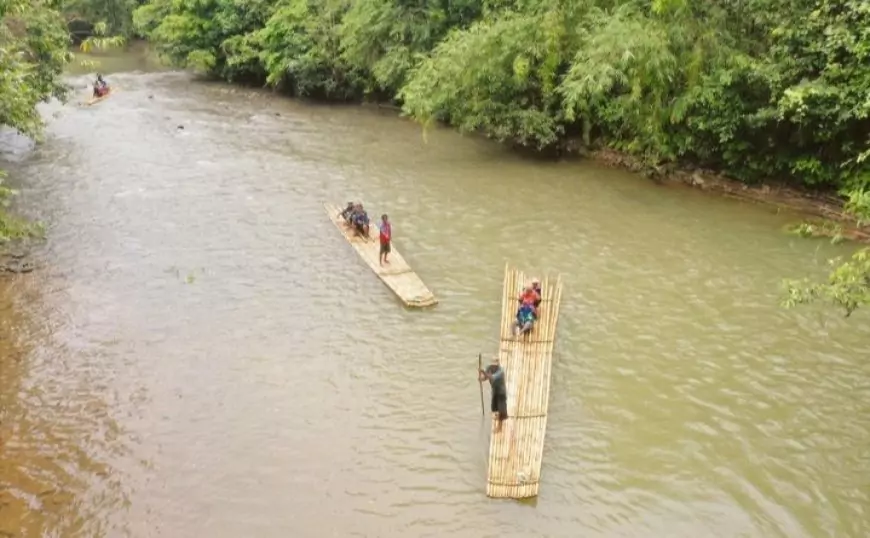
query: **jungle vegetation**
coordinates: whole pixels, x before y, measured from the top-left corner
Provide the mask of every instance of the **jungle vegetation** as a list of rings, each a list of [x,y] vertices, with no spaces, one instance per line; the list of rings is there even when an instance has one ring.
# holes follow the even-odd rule
[[[438,122],[536,151],[563,147],[568,141],[590,147],[611,148],[654,166],[671,163],[712,169],[749,184],[774,180],[813,190],[837,192],[848,199],[848,210],[870,221],[870,4],[864,0],[749,0],[718,2],[697,0],[0,0],[0,122],[38,140],[42,127],[36,104],[66,95],[60,76],[70,58],[71,23],[84,20],[92,30],[82,47],[117,44],[134,35],[146,36],[170,63],[228,81],[267,85],[291,95],[338,101],[376,100],[395,103],[410,117],[424,124]],[[870,255],[865,249],[836,268],[828,284],[789,283],[788,305],[825,298],[850,311],[870,301]],[[0,223],[0,234],[9,234],[9,227]]]

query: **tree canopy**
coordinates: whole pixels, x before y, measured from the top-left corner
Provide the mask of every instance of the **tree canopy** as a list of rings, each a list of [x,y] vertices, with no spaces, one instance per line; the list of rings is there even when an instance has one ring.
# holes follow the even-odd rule
[[[68,50],[69,38],[64,22],[52,2],[36,0],[0,0],[0,124],[11,127],[28,136],[38,139],[41,134],[42,122],[36,108],[37,104],[53,97],[65,98],[66,88],[60,77],[64,67],[70,57]]]
[[[408,116],[425,124],[436,121],[512,144],[538,149],[553,148],[578,139],[588,146],[614,148],[653,165],[676,162],[713,168],[749,184],[771,179],[850,195],[850,210],[870,221],[870,3],[863,0],[746,0],[738,3],[683,0],[0,0],[0,123],[39,139],[42,125],[36,107],[39,102],[66,95],[60,76],[69,56],[66,22],[86,19],[98,32],[86,45],[117,44],[134,32],[149,38],[170,62],[228,80],[265,84],[294,95],[339,100],[377,99],[396,102]],[[842,306],[849,312],[870,301],[870,254],[860,250],[851,261],[837,267],[827,284],[791,283],[789,305],[825,298]]]
[[[54,2],[39,0],[0,0],[0,126],[6,126],[34,139],[41,138],[43,124],[36,105],[52,98],[65,98],[67,90],[60,78],[64,67],[70,56],[68,51],[69,39],[65,24]],[[28,235],[33,229],[0,210],[0,241]],[[12,191],[2,186],[3,173],[0,169],[0,202],[5,206]]]
[[[870,183],[870,163],[859,158],[870,146],[870,7],[862,0],[755,0],[719,3],[691,0],[283,0],[153,0],[135,12],[136,29],[151,38],[171,62],[229,80],[260,81],[293,94],[341,100],[370,98],[394,100],[408,115],[424,123],[439,121],[510,143],[537,148],[555,147],[577,137],[591,145],[612,147],[655,164],[677,161],[714,168],[749,183],[773,179],[821,189],[866,189]]]

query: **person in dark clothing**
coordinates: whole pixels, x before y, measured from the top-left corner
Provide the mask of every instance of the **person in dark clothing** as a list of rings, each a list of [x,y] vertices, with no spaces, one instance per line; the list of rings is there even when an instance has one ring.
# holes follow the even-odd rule
[[[369,237],[369,218],[361,203],[348,202],[347,206],[339,213],[339,217],[343,218],[347,227],[354,231],[357,236],[361,236],[365,238]]]
[[[352,220],[354,229],[357,235],[365,238],[369,238],[369,218],[366,211],[363,209],[362,204],[360,204],[357,211],[353,215]]]
[[[93,94],[95,98],[102,97],[108,93],[108,85],[103,78],[101,74],[97,73],[97,78],[93,85],[94,90]]]
[[[351,216],[355,208],[354,202],[348,202],[346,208],[339,213],[340,217],[344,219],[346,223],[349,223],[351,219]]]
[[[502,427],[502,423],[507,417],[507,397],[504,371],[499,364],[498,359],[494,359],[492,364],[484,370],[479,370],[479,381],[489,380],[492,390],[491,411],[496,414],[498,422],[496,432],[500,432]]]

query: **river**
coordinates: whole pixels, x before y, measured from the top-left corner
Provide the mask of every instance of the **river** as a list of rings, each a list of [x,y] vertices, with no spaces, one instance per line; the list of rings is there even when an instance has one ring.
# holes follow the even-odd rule
[[[117,60],[104,68],[120,91],[95,107],[47,105],[48,140],[31,151],[19,143],[5,153],[22,212],[47,223],[48,241],[35,254],[40,271],[0,281],[0,536],[417,537],[864,537],[870,533],[870,324],[862,311],[849,320],[820,307],[785,312],[778,306],[780,278],[824,275],[824,259],[850,250],[783,234],[793,216],[683,188],[659,187],[643,178],[581,162],[541,162],[515,156],[495,144],[442,129],[429,130],[372,107],[314,105],[141,67],[140,59]],[[475,373],[478,352],[495,353],[504,263],[539,273],[560,272],[566,284],[556,344],[541,493],[533,502],[485,498],[488,419],[482,421]],[[374,214],[390,213],[397,246],[442,303],[428,311],[406,311],[358,258],[326,217],[321,203],[362,199]],[[87,99],[86,78],[77,77],[77,101]]]

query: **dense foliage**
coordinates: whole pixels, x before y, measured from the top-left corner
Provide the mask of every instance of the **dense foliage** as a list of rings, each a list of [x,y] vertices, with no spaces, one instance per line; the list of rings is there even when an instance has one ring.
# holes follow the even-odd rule
[[[0,125],[9,126],[32,138],[38,138],[41,132],[42,122],[35,105],[52,97],[63,98],[67,91],[59,78],[69,57],[68,50],[69,39],[62,18],[49,2],[34,0],[0,0]]]
[[[171,62],[229,80],[264,83],[296,95],[345,100],[370,98],[398,102],[407,114],[422,122],[440,121],[502,141],[540,149],[557,147],[569,140],[615,148],[654,164],[678,162],[714,167],[747,182],[776,179],[848,193],[850,211],[870,222],[870,4],[864,0],[747,0],[740,2],[705,2],[698,0],[142,0],[0,0],[0,123],[39,139],[42,127],[36,104],[66,94],[59,75],[69,58],[66,22],[87,21],[95,34],[83,48],[118,45],[135,30],[151,39]],[[823,299],[842,306],[848,314],[870,301],[870,250],[861,250],[849,261],[838,265],[826,284],[789,283],[788,305]],[[0,212],[0,239],[21,229]],[[0,187],[0,200],[10,192]]]
[[[10,127],[25,135],[37,139],[41,136],[43,125],[37,109],[37,104],[53,97],[64,98],[67,90],[59,78],[69,57],[68,48],[69,40],[64,22],[53,2],[37,0],[0,0],[0,126]],[[27,234],[33,229],[0,210],[0,241]],[[0,201],[5,207],[6,199],[13,192],[2,186],[3,173],[0,169]]]
[[[144,3],[144,0],[62,0],[62,12],[74,32],[79,27],[85,28],[90,33],[98,24],[100,28],[100,33],[115,36],[128,37],[133,33],[132,16],[135,9]]]
[[[652,164],[678,161],[716,168],[747,182],[781,178],[821,189],[870,187],[870,163],[857,158],[870,147],[870,3],[863,0],[747,0],[739,3],[691,0],[153,0],[135,13],[136,28],[153,40],[168,59],[226,79],[264,82],[298,95],[340,99],[392,99],[402,104],[406,113],[423,122],[441,121],[506,142],[539,148],[555,147],[572,138],[634,154]]]

